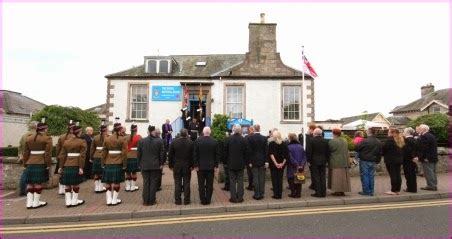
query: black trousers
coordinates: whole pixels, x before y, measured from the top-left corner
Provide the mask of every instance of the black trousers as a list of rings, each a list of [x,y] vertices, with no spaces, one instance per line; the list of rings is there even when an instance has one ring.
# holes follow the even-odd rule
[[[223,164],[224,170],[224,178],[225,188],[229,189],[230,187],[229,171],[228,165],[227,164]]]
[[[158,178],[157,179],[157,190],[161,188],[162,178],[163,173],[163,169],[158,170],[160,171],[160,174]]]
[[[315,191],[315,195],[319,197],[325,197],[326,195],[326,166],[324,165],[312,165],[310,166],[311,170],[311,176],[313,187]]]
[[[143,181],[143,189],[142,193],[143,203],[148,204],[154,204],[156,200],[156,198],[157,186],[159,178],[161,178],[161,170],[142,170],[141,173],[142,173]]]
[[[284,169],[278,169],[271,167],[273,168],[270,168],[272,184],[274,197],[277,198],[282,198],[283,184],[283,179]]]
[[[177,202],[181,202],[182,187],[183,187],[184,199],[185,202],[190,202],[190,189],[191,173],[191,169],[189,168],[174,168],[173,171],[173,176],[175,183],[175,189],[174,194],[176,203]]]
[[[291,191],[291,196],[298,198],[301,197],[302,184],[301,183],[297,184],[294,181],[296,180],[293,178],[288,178],[289,187]]]
[[[403,165],[403,169],[406,181],[407,191],[407,192],[411,192],[415,193],[417,192],[417,188],[416,169],[417,165],[415,162],[409,161],[404,161]]]
[[[206,204],[210,204],[213,191],[214,170],[201,170],[197,172],[198,182],[199,191],[199,195],[201,203]]]
[[[313,190],[315,189],[314,180],[311,179],[311,185],[308,187]],[[311,173],[311,175],[313,170],[312,166],[309,166],[309,169]],[[312,179],[312,176],[311,177]]]
[[[246,168],[248,179],[248,187],[252,187],[253,185],[253,177],[252,168],[247,165]]]
[[[401,188],[402,181],[401,176],[401,164],[386,164],[386,167],[390,177],[391,185],[391,191],[394,192],[400,192]]]
[[[93,163],[88,160],[85,160],[84,170],[83,174],[86,179],[88,179],[92,178],[92,165]]]

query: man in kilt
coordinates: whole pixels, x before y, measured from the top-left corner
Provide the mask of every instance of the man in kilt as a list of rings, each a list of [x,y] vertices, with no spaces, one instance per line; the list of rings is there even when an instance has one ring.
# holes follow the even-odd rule
[[[23,159],[24,167],[26,167],[27,173],[25,180],[27,187],[27,196],[26,205],[27,209],[37,208],[42,207],[47,205],[47,202],[40,201],[40,197],[43,187],[41,185],[49,180],[48,171],[52,164],[51,158],[52,150],[52,141],[51,137],[47,135],[47,125],[44,118],[41,123],[38,123],[35,134],[28,137],[25,144]]]
[[[60,153],[65,141],[73,137],[74,137],[72,130],[72,126],[73,128],[75,125],[72,120],[70,120],[67,126],[67,132],[64,134],[60,135],[57,143],[56,148],[57,161],[55,169],[54,174],[59,174],[58,171],[60,167],[60,159],[59,157]],[[59,187],[58,194],[60,195],[64,195],[65,193],[65,188],[63,184],[61,182],[61,175],[59,181]]]
[[[106,201],[108,206],[113,206],[117,205],[121,203],[121,201],[118,197],[120,188],[120,183],[124,181],[124,171],[126,167],[127,157],[127,142],[124,136],[121,135],[122,127],[120,123],[115,123],[114,125],[113,134],[105,139],[103,146],[102,157],[102,165],[104,168],[102,178],[102,182],[106,184]]]
[[[65,201],[66,207],[75,207],[84,204],[84,200],[78,200],[79,190],[79,184],[83,182],[83,170],[86,156],[87,144],[85,140],[81,136],[82,128],[77,125],[72,128],[75,137],[73,137],[65,141],[59,155],[60,160],[60,167],[58,170],[61,177],[62,184],[65,185]]]
[[[102,120],[102,124],[100,127],[100,133],[94,137],[93,141],[91,145],[90,154],[90,160],[92,163],[92,172],[94,180],[94,192],[97,193],[101,193],[106,191],[106,189],[103,185],[101,181],[101,179],[103,171],[101,163],[102,151],[104,142],[106,137],[108,137],[108,128],[105,124],[105,120]]]
[[[139,189],[136,185],[137,175],[137,173],[139,170],[137,154],[137,146],[142,137],[141,136],[137,134],[137,125],[132,123],[131,128],[131,134],[126,137],[128,144],[127,163],[127,167],[125,171],[126,173],[126,179],[125,183],[126,183],[125,191],[130,192],[131,192],[135,191]]]

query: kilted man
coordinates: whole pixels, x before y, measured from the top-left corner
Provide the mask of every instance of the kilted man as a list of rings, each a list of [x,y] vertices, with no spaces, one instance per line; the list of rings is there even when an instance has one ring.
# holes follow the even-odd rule
[[[101,181],[101,179],[103,171],[101,162],[103,146],[106,137],[108,137],[108,128],[105,124],[105,120],[103,120],[101,125],[100,128],[100,133],[94,137],[93,141],[91,145],[90,154],[91,155],[90,160],[92,163],[92,172],[94,180],[94,192],[97,193],[101,193],[106,191],[106,189],[103,185]]]
[[[55,168],[54,174],[58,174],[58,171],[60,167],[60,158],[58,157],[60,154],[60,153],[65,141],[73,137],[74,137],[72,130],[72,127],[76,126],[74,122],[73,124],[73,120],[70,120],[67,126],[67,132],[64,134],[60,135],[60,136],[57,143],[56,148],[57,162]],[[65,193],[65,188],[63,184],[61,182],[61,175],[59,181],[60,179],[58,194],[60,195],[64,195]]]
[[[48,172],[49,168],[51,167],[52,141],[51,137],[47,135],[47,125],[44,118],[37,126],[36,133],[33,135],[28,137],[25,144],[23,159],[24,167],[26,167],[27,173],[25,180],[27,187],[27,196],[26,205],[27,209],[43,207],[47,205],[47,202],[40,201],[40,197],[42,190],[42,183],[49,181]]]
[[[59,173],[61,177],[62,184],[65,185],[65,203],[66,207],[75,207],[84,204],[84,200],[78,200],[79,190],[79,184],[83,182],[83,171],[86,155],[87,148],[87,144],[85,140],[81,136],[82,129],[78,124],[72,128],[74,137],[65,141],[61,150],[59,157],[61,159],[60,164]]]
[[[121,182],[124,182],[124,171],[126,167],[127,147],[127,142],[124,136],[121,135],[122,127],[120,123],[115,123],[114,125],[113,134],[105,139],[103,146],[102,159],[102,166],[104,167],[103,171],[102,182],[106,184],[106,201],[108,206],[113,206],[117,205],[121,203],[121,201],[118,197]]]
[[[128,191],[132,192],[135,191],[139,189],[136,185],[137,176],[137,172],[139,171],[138,159],[137,158],[137,149],[138,143],[141,139],[141,136],[137,134],[137,125],[132,123],[131,128],[131,134],[126,137],[128,144],[127,162],[126,175],[126,179],[125,183],[126,183],[125,191],[130,192]]]

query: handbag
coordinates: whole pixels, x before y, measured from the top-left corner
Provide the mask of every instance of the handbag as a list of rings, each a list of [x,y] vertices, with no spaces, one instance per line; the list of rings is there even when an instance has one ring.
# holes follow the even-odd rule
[[[306,179],[305,175],[304,170],[300,170],[294,174],[294,183],[297,184],[304,184],[306,180]]]

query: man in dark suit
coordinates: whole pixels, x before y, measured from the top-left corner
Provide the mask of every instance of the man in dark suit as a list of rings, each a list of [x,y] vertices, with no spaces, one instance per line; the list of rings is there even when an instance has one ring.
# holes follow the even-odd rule
[[[164,142],[165,150],[168,151],[170,143],[172,139],[172,134],[173,130],[169,119],[166,119],[166,120],[165,124],[162,124],[162,138]]]
[[[218,168],[219,161],[221,152],[218,143],[215,139],[210,136],[212,130],[208,127],[204,127],[203,132],[203,136],[198,137],[194,144],[193,157],[194,163],[194,167],[197,172],[199,191],[200,200],[202,205],[208,205],[211,203],[211,199],[213,191],[213,187],[214,173]]]
[[[268,145],[267,138],[260,134],[260,125],[254,125],[254,134],[248,137],[248,141],[250,160],[249,167],[251,167],[253,178],[254,190],[254,194],[253,198],[256,200],[260,200],[264,198],[265,188],[265,175],[266,167],[268,167],[267,159],[268,151]]]
[[[175,204],[180,205],[182,204],[181,196],[182,186],[183,184],[184,200],[184,205],[190,204],[190,188],[191,172],[193,165],[193,148],[194,144],[188,137],[188,133],[187,129],[181,129],[180,133],[180,137],[173,141],[170,146],[168,155],[169,161],[169,168],[173,171],[173,175],[175,183],[175,189],[174,193],[175,199]]]
[[[245,166],[247,167],[246,168],[248,179],[248,186],[246,188],[247,190],[252,191],[254,190],[253,178],[253,174],[251,166],[249,164]],[[254,126],[250,126],[248,129],[248,135],[245,136],[245,138],[249,144],[249,138],[254,135],[255,131],[255,130]]]
[[[422,163],[424,175],[427,185],[426,187],[421,187],[422,190],[437,191],[437,184],[436,165],[438,161],[437,146],[437,140],[434,135],[429,132],[429,128],[426,124],[419,125],[420,133],[419,142],[420,148],[419,161]]]
[[[228,166],[229,171],[230,183],[230,193],[231,197],[229,201],[233,203],[239,203],[243,202],[244,188],[244,170],[246,165],[249,164],[248,153],[248,147],[247,142],[241,134],[241,126],[237,124],[232,129],[233,133],[226,141],[224,147],[224,156]]]
[[[161,177],[161,170],[162,170],[165,158],[165,153],[163,141],[156,134],[155,126],[148,126],[148,137],[141,139],[139,142],[137,151],[138,163],[140,166],[143,179],[143,205],[147,206],[152,205],[156,203],[156,193],[157,191],[159,178]]]
[[[316,192],[310,196],[317,197],[326,197],[326,166],[329,160],[329,148],[328,141],[322,137],[322,131],[319,127],[313,130],[313,137],[307,142],[306,149],[307,160],[310,166],[312,183],[315,191]]]

